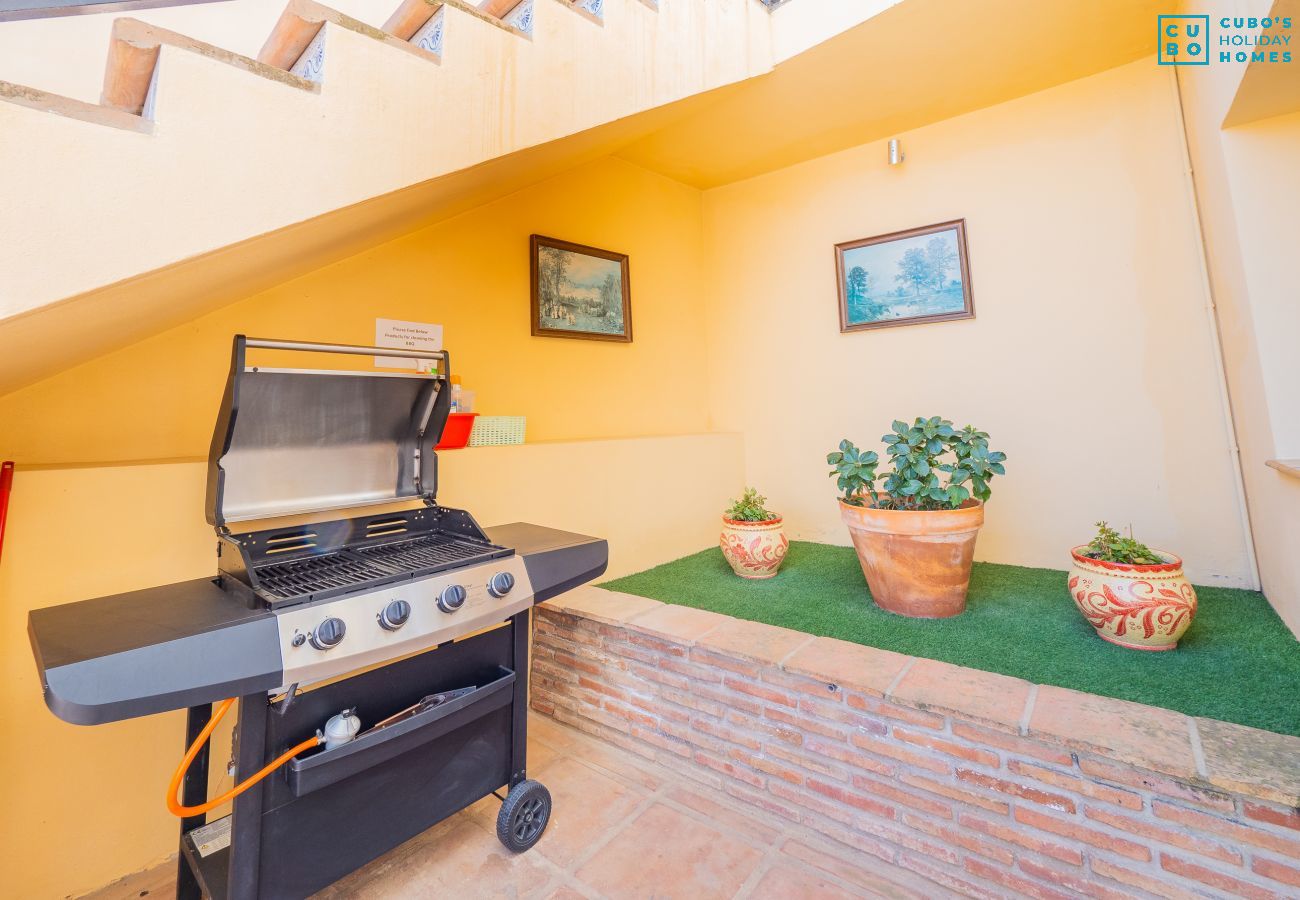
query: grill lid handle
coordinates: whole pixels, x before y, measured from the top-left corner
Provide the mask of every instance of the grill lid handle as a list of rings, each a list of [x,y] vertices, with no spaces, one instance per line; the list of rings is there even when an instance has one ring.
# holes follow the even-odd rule
[[[435,504],[437,482],[436,457],[431,448],[441,436],[450,410],[450,359],[447,350],[424,350],[253,338],[236,335],[233,342],[231,366],[210,448],[206,507],[208,522],[221,529],[228,523],[422,498],[427,505]],[[246,367],[248,349],[313,352],[442,361],[437,375],[376,373],[357,370],[319,370]]]
[[[447,351],[411,350],[396,348],[383,348],[368,346],[268,339],[250,337],[244,339],[244,345],[251,349],[268,349],[332,353],[354,355],[368,355],[417,359],[432,359],[447,360]]]

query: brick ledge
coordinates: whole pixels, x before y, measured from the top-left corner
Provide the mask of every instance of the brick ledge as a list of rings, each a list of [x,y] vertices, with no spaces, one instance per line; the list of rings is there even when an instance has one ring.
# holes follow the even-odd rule
[[[784,672],[870,695],[924,713],[955,715],[995,730],[1050,743],[1172,778],[1193,788],[1214,788],[1291,808],[1300,808],[1300,738],[1053,686],[880,649],[588,586],[547,602],[548,609],[677,643],[719,658],[724,667],[727,657],[780,667]]]

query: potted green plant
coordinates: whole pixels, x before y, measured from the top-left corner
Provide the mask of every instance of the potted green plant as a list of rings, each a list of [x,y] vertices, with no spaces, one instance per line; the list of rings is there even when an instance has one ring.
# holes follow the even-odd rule
[[[788,551],[788,541],[783,532],[782,517],[764,507],[767,499],[752,488],[746,488],[742,497],[732,501],[731,506],[724,512],[720,546],[725,559],[738,576],[753,579],[771,578],[776,575]]]
[[[1153,651],[1172,650],[1190,626],[1198,607],[1195,591],[1183,572],[1182,560],[1174,554],[1150,548],[1133,538],[1132,530],[1126,538],[1103,521],[1096,523],[1098,531],[1091,543],[1072,548],[1072,565],[1068,580],[1068,589],[1077,607],[1103,640],[1128,648]]]
[[[988,434],[969,426],[958,431],[951,421],[937,417],[917,418],[911,426],[900,420],[892,422],[891,431],[882,437],[893,471],[878,476],[879,455],[874,451],[862,451],[846,439],[827,458],[842,494],[839,503],[842,519],[848,528],[873,600],[885,610],[912,617],[937,618],[954,616],[964,611],[976,538],[984,517],[984,503],[990,495],[989,481],[1004,473],[1005,453],[988,450]]]

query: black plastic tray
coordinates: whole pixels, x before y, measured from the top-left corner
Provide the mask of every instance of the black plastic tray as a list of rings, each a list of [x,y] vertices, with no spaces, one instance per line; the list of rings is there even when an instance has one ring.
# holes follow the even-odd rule
[[[511,703],[516,673],[504,667],[499,667],[499,677],[460,697],[338,747],[320,752],[305,758],[292,760],[286,767],[288,783],[294,796],[300,797],[329,786],[384,762],[423,744],[449,733]]]

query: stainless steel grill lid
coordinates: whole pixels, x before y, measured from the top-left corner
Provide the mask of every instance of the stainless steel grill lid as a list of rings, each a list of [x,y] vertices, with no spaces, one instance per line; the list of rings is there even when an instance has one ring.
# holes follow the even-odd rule
[[[441,351],[439,376],[246,367],[246,348],[260,348],[430,359],[429,352],[263,340],[235,337],[231,368],[209,456],[207,518],[212,525],[369,505],[419,497],[431,502],[436,495],[436,457],[431,449],[442,433],[449,410],[449,392],[440,389],[447,374],[447,354]]]

